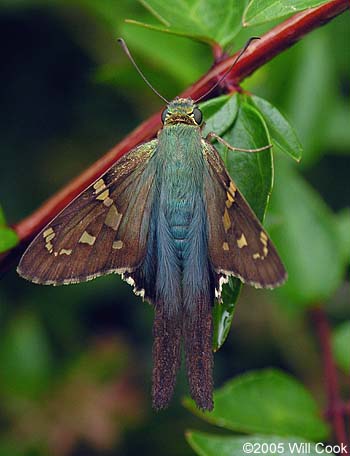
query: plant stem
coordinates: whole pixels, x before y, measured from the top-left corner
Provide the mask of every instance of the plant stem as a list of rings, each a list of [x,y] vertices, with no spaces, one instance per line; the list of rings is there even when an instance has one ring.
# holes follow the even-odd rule
[[[340,395],[337,371],[334,361],[331,346],[331,334],[330,327],[325,310],[321,307],[315,307],[311,312],[313,320],[315,324],[321,347],[323,362],[325,383],[327,394],[327,415],[331,423],[334,435],[335,438],[338,444],[346,444],[347,439],[346,434],[344,416],[344,405]],[[344,452],[348,455],[348,451]]]
[[[294,44],[306,34],[337,16],[350,7],[349,0],[334,0],[315,8],[306,10],[291,17],[272,29],[258,40],[252,43],[224,81],[228,86],[237,87],[239,83],[275,56]],[[20,245],[16,247],[18,252],[53,218],[72,200],[111,166],[126,152],[140,143],[150,139],[155,135],[160,127],[160,111],[145,121],[118,144],[63,188],[45,202],[31,214],[13,226],[19,237]],[[209,71],[195,83],[184,91],[181,96],[195,99],[204,94],[231,65],[237,54],[215,63]],[[215,57],[221,51],[218,47],[213,50]],[[7,259],[4,255],[0,260],[0,264]]]

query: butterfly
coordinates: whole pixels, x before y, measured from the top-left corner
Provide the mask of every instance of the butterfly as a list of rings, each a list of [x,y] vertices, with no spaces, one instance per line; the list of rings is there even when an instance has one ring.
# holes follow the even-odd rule
[[[229,175],[219,154],[212,144],[201,135],[202,112],[190,98],[175,98],[162,113],[163,127],[159,132],[157,138],[136,147],[114,164],[107,172],[84,191],[41,231],[25,252],[18,267],[19,275],[35,283],[50,285],[68,284],[86,281],[105,274],[118,273],[133,286],[135,292],[155,306],[153,357],[154,361],[152,394],[154,407],[158,409],[167,405],[173,393],[177,371],[180,365],[182,340],[184,348],[191,395],[201,409],[210,410],[213,406],[212,393],[213,385],[212,374],[213,364],[212,341],[213,325],[211,312],[215,297],[220,300],[222,285],[231,275],[254,287],[273,288],[283,283],[286,277],[285,269],[268,235]]]
[[[167,407],[173,393],[183,347],[191,396],[201,410],[213,409],[213,353],[212,348],[213,330],[212,309],[215,298],[220,301],[222,286],[231,275],[254,287],[274,288],[286,281],[286,272],[276,250],[263,227],[229,175],[221,158],[208,136],[204,138],[201,131],[202,114],[196,102],[189,98],[177,98],[169,102],[160,95],[168,103],[162,114],[163,127],[158,133],[157,138],[137,146],[121,158],[89,187],[78,196],[41,231],[25,252],[17,269],[21,276],[37,284],[56,285],[83,282],[105,274],[116,273],[133,286],[133,290],[154,306],[152,399],[155,409]],[[136,68],[140,72],[132,57],[128,54]]]

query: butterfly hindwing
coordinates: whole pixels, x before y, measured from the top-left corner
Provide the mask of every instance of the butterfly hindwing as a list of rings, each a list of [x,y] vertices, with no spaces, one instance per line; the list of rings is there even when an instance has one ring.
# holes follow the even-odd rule
[[[204,178],[204,186],[205,198],[208,216],[209,256],[214,268],[217,273],[236,276],[245,282],[256,287],[273,288],[281,284],[286,278],[286,272],[276,250],[261,224],[249,205],[239,191],[230,177],[221,158],[215,148],[207,141],[203,140],[203,151],[208,165]]]
[[[74,200],[48,225],[41,231],[28,248],[21,260],[18,271],[22,276],[34,282],[44,284],[64,284],[88,280],[100,275],[115,272],[121,273],[134,270],[141,263],[146,251],[149,220],[153,198],[155,171],[155,164],[152,158],[157,146],[156,139],[135,148],[125,155],[101,177]]]

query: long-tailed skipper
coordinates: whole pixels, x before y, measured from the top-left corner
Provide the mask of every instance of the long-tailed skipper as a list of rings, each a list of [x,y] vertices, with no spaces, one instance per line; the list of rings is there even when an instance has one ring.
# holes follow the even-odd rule
[[[201,135],[202,115],[196,103],[191,98],[177,98],[168,103],[162,115],[163,126],[156,138],[131,150],[74,200],[40,232],[25,252],[18,267],[19,274],[34,283],[50,285],[70,284],[89,280],[104,274],[118,273],[134,287],[134,292],[153,304],[155,311],[153,357],[154,361],[152,394],[154,407],[160,409],[168,405],[173,392],[183,345],[191,396],[201,409],[209,410],[213,408],[212,306],[215,298],[220,301],[222,284],[232,275],[255,287],[273,288],[283,283],[286,278],[286,272],[274,246],[257,218],[229,175],[221,158],[209,139]],[[135,65],[123,42],[124,48]]]

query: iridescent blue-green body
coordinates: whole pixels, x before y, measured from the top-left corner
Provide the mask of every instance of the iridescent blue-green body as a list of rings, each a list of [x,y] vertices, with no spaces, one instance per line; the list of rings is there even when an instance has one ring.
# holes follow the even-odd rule
[[[152,303],[155,307],[153,356],[154,360],[152,396],[154,408],[164,408],[171,399],[181,358],[181,349],[183,344],[191,395],[201,409],[211,410],[213,406],[212,306],[216,297],[220,301],[221,287],[230,275],[256,287],[272,288],[281,284],[286,278],[286,273],[275,249],[260,223],[230,177],[218,153],[208,140],[201,135],[202,113],[191,99],[176,98],[165,109],[162,116],[164,125],[157,138],[135,148],[123,157],[70,204],[38,234],[21,259],[17,270],[22,276],[36,283],[56,285],[81,282],[108,273],[118,273],[134,287],[134,291]]]
[[[207,215],[203,187],[205,168],[205,160],[202,150],[202,139],[199,126],[193,116],[193,101],[175,100],[168,108],[164,123],[164,128],[158,133],[158,142],[153,159],[156,168],[152,212],[148,236],[147,255],[137,274],[132,276],[136,283],[155,304],[153,394],[153,401],[156,408],[164,407],[168,402],[172,394],[181,355],[181,342],[183,338],[191,393],[200,407],[204,409],[212,409],[212,325],[211,310],[215,291],[214,274],[208,255],[208,232]]]
[[[157,160],[157,199],[158,206],[154,213],[157,217],[156,229],[157,255],[157,272],[154,278],[156,286],[156,317],[155,324],[153,396],[156,407],[167,403],[174,387],[175,375],[180,363],[181,338],[184,337],[187,368],[192,396],[201,408],[212,409],[212,333],[211,310],[214,294],[213,275],[208,257],[207,214],[203,194],[204,157],[202,151],[201,136],[199,126],[177,122],[165,126],[158,135]]]
[[[198,126],[191,126],[180,123],[164,127],[158,136],[157,161],[157,179],[159,191],[159,201],[157,230],[158,264],[160,280],[157,284],[157,291],[169,305],[168,312],[170,314],[183,307],[190,313],[193,309],[194,293],[208,293],[210,288],[207,240],[207,214],[203,197],[203,184],[204,162],[201,145],[201,137]]]

